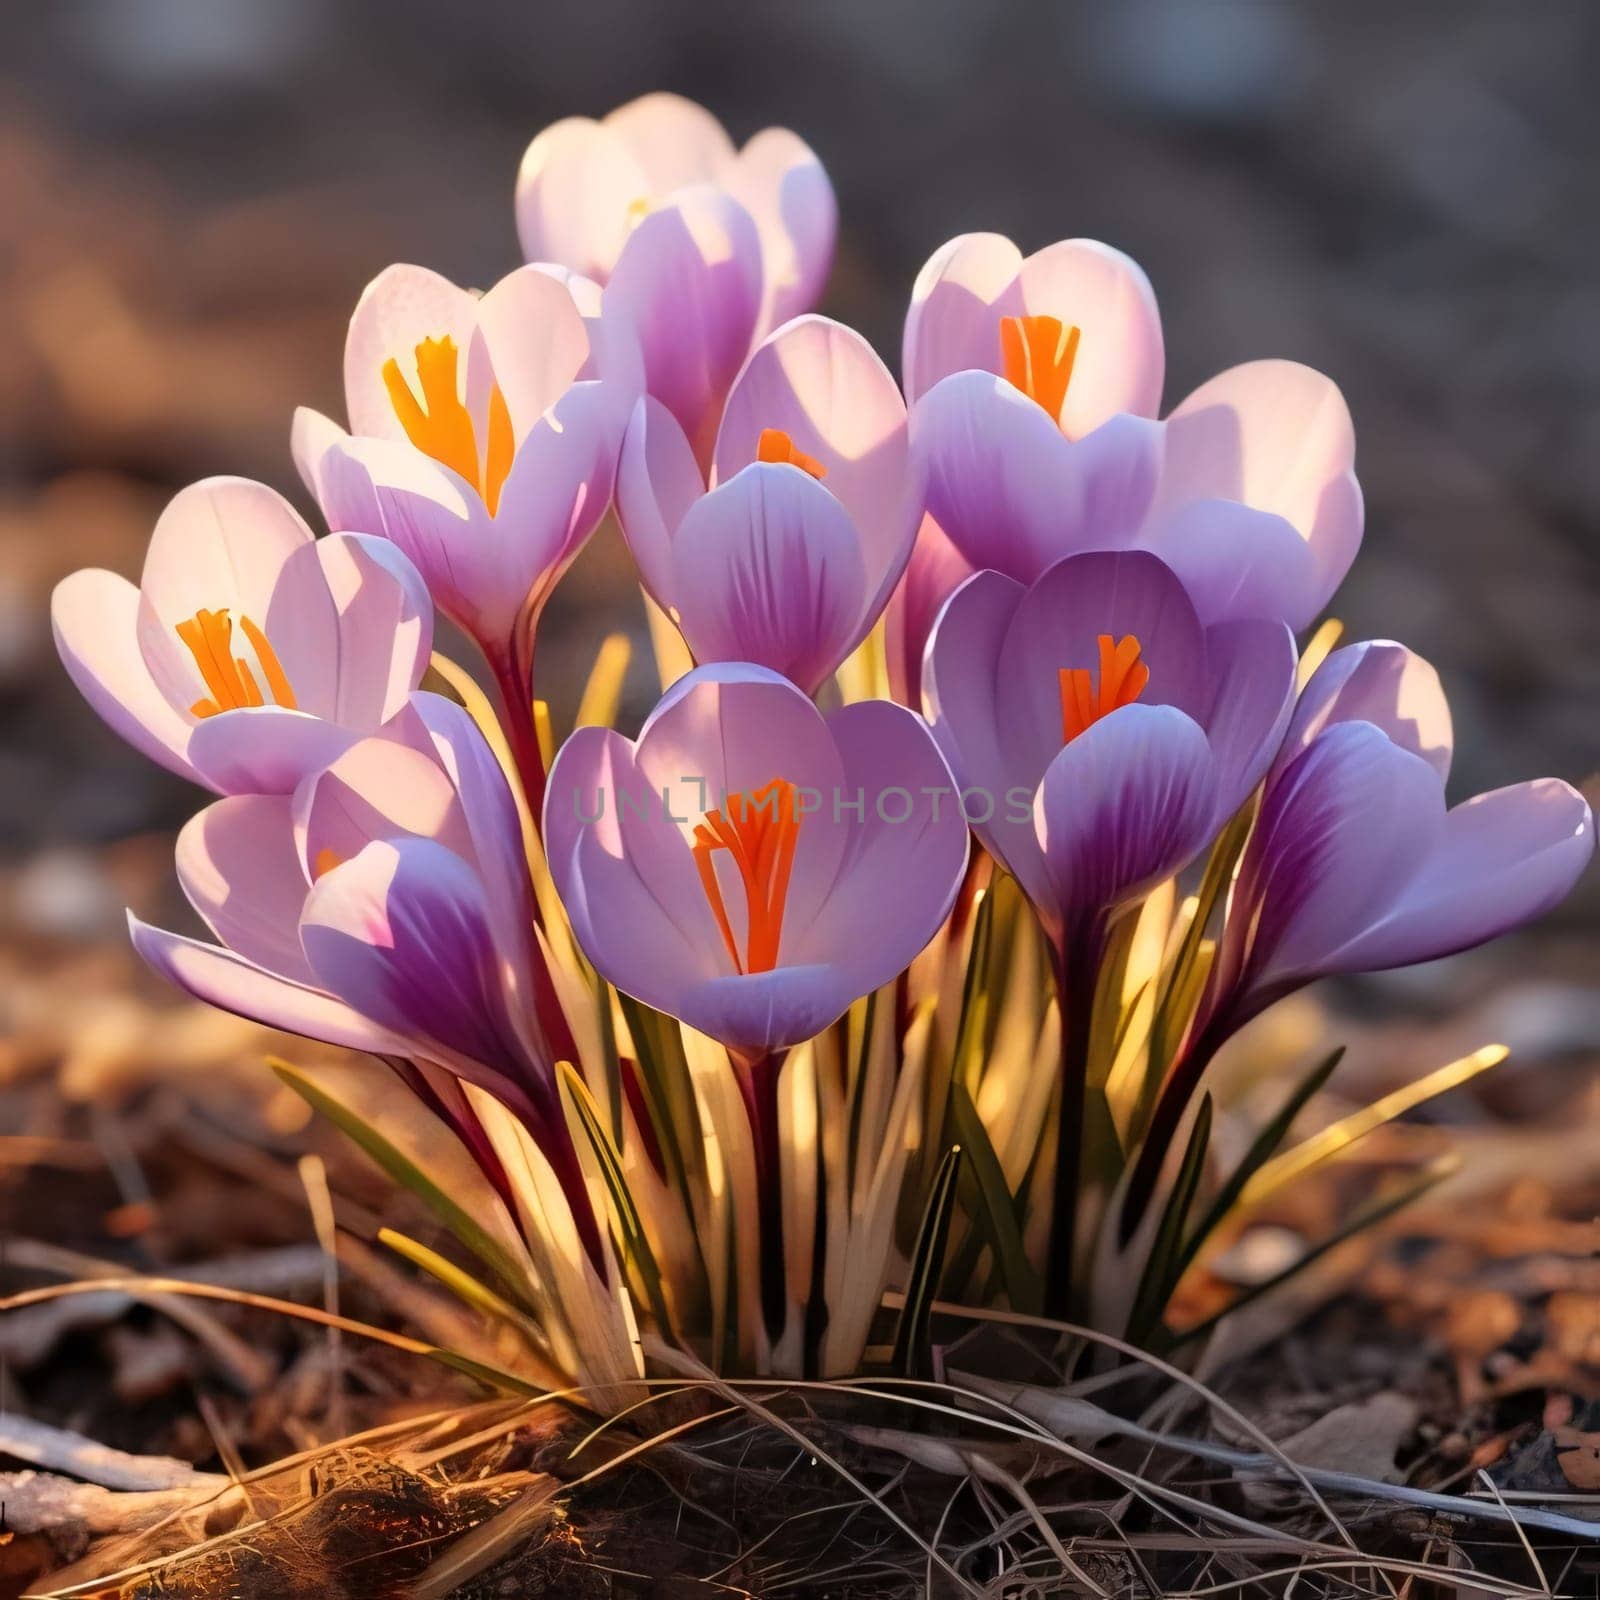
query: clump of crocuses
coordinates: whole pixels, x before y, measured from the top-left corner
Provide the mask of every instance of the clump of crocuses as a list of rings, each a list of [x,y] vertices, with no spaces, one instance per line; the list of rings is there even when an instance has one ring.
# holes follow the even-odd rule
[[[1289,1123],[1230,1170],[1213,1147],[1209,1068],[1219,1049],[1272,1003],[1321,976],[1399,966],[1465,949],[1545,912],[1570,890],[1594,851],[1590,809],[1567,783],[1541,779],[1446,807],[1451,719],[1433,670],[1398,643],[1330,647],[1336,628],[1312,629],[1356,555],[1363,527],[1351,419],[1332,381],[1295,363],[1257,359],[1217,376],[1163,414],[1163,332],[1151,283],[1127,256],[1087,239],[1022,251],[999,235],[965,234],[934,252],[910,295],[900,383],[858,333],[817,314],[836,232],[833,190],[815,154],[784,129],[735,145],[701,107],[655,94],[596,121],[569,118],[532,141],[516,188],[517,224],[529,261],[477,296],[416,265],[381,272],[356,305],[343,357],[347,426],[302,410],[292,452],[328,529],[321,539],[268,487],[215,478],[180,493],[157,524],[139,586],[104,571],[74,574],[54,597],[55,637],[72,678],[116,732],[218,795],[179,836],[177,876],[215,943],[132,922],[144,957],[202,1000],[372,1058],[359,1077],[285,1064],[284,1076],[434,1205],[482,1269],[474,1304],[503,1307],[527,1374],[597,1386],[621,1405],[659,1338],[732,1371],[850,1372],[877,1346],[917,1363],[888,1291],[1081,1319],[1167,1347],[1195,1333],[1165,1315],[1184,1272],[1235,1224]],[[651,606],[664,694],[632,738],[614,727],[626,647],[600,649],[581,725],[555,750],[535,636],[554,585],[613,513]],[[432,649],[435,606],[475,645],[488,687]]]

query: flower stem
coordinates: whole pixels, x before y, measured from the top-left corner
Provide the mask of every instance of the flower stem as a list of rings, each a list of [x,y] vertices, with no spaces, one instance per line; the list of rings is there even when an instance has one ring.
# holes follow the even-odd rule
[[[1074,1274],[1079,1202],[1082,1178],[1084,1104],[1087,1090],[1096,968],[1091,938],[1064,939],[1055,963],[1058,1000],[1061,1007],[1061,1057],[1058,1132],[1050,1240],[1046,1259],[1045,1316],[1064,1320],[1074,1315]]]
[[[775,1343],[782,1336],[786,1307],[786,1273],[778,1095],[782,1057],[766,1051],[734,1055],[735,1070],[751,1126],[758,1201],[760,1274],[763,1314],[769,1339]]]
[[[531,690],[533,646],[531,631],[510,645],[487,653],[489,663],[501,704],[503,726],[536,833],[542,834],[542,816],[546,779],[545,764],[539,741]]]

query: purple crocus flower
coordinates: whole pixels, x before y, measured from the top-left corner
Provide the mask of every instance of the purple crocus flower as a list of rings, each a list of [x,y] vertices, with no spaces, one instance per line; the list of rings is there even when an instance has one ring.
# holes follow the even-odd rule
[[[427,1086],[431,1105],[448,1110],[458,1099],[447,1087],[451,1075],[489,1090],[530,1127],[566,1187],[593,1250],[599,1245],[556,1089],[550,1036],[552,992],[537,942],[517,811],[501,769],[470,717],[452,702],[421,692],[387,737],[362,740],[287,795],[233,796],[204,809],[180,834],[176,857],[179,883],[220,942],[212,945],[129,919],[135,946],[154,968],[202,1000],[277,1028],[407,1064],[407,1081]],[[459,1104],[451,1119],[471,1142],[475,1123]]]
[[[784,326],[758,347],[732,387],[715,441],[709,491],[684,431],[666,408],[648,396],[637,404],[622,447],[617,486],[618,513],[647,590],[677,624],[697,662],[744,660],[766,665],[813,692],[862,641],[880,614],[908,558],[915,527],[905,501],[906,415],[897,385],[869,345],[854,331],[820,316],[804,316]]]
[[[1544,779],[1512,785],[1447,808],[1444,793],[1452,755],[1450,715],[1434,669],[1402,645],[1379,640],[1334,651],[1306,686],[1264,796],[1261,817],[1242,861],[1217,969],[1214,1009],[1241,1019],[1318,976],[1408,966],[1468,949],[1542,915],[1568,894],[1594,853],[1593,818],[1584,797],[1562,780]]]
[[[153,534],[138,587],[112,572],[86,568],[61,581],[52,598],[52,620],[57,648],[75,684],[98,713],[131,744],[167,768],[222,793],[288,792],[303,776],[398,716],[428,665],[434,613],[422,579],[404,555],[383,540],[341,533],[319,541],[285,499],[264,485],[237,478],[212,478],[183,489],[162,513]]]
[[[1361,496],[1353,474],[1354,434],[1342,397],[1330,380],[1299,364],[1269,360],[1235,367],[1202,386],[1157,423],[1164,363],[1159,315],[1146,277],[1128,257],[1090,240],[1058,242],[1024,260],[1009,240],[983,233],[954,240],[935,255],[919,276],[906,326],[904,360],[911,421],[912,474],[925,515],[904,583],[890,608],[890,665],[897,696],[915,698],[923,644],[941,600],[971,570],[998,569],[1026,584],[1056,559],[1078,551],[1132,548],[1152,550],[1183,577],[1204,622],[1275,615],[1299,630],[1323,607],[1354,559],[1362,529]]]
[[[1579,792],[1555,778],[1520,783],[1447,807],[1444,794],[1452,756],[1451,716],[1436,674],[1428,663],[1400,644],[1377,640],[1332,652],[1306,687],[1263,793],[1261,808],[1241,861],[1205,997],[1190,1036],[1163,1089],[1121,1213],[1124,1238],[1134,1229],[1159,1172],[1160,1153],[1216,1051],[1233,1033],[1275,1001],[1323,976],[1386,969],[1429,961],[1476,946],[1541,916],[1569,893],[1595,853],[1593,817]]]
[[[523,158],[516,193],[518,231],[528,260],[559,262],[604,285],[613,274],[634,231],[654,212],[692,187],[711,186],[726,193],[749,212],[758,230],[764,273],[759,327],[764,331],[814,306],[823,290],[834,246],[838,212],[831,184],[818,158],[798,136],[784,128],[763,129],[738,151],[719,122],[704,108],[675,94],[651,93],[614,110],[601,120],[572,116],[549,126],[534,139]]]
[[[702,468],[708,465],[723,403],[756,338],[762,299],[762,248],[756,222],[740,203],[719,189],[703,186],[685,190],[641,220],[633,230],[606,285],[602,300],[602,321],[619,340],[630,336],[637,350],[643,388],[677,420]]]
[[[312,410],[296,413],[293,440],[296,462],[330,526],[383,535],[404,551],[420,570],[437,605],[479,645],[493,670],[520,769],[536,803],[541,770],[532,721],[530,686],[535,628],[544,603],[610,504],[621,426],[639,378],[631,336],[601,335],[594,288],[561,273],[528,266],[507,276],[480,298],[423,268],[397,264],[379,275],[365,290],[351,319],[345,350],[345,386],[351,433]]]
[[[553,763],[543,822],[551,870],[579,942],[600,973],[616,987],[724,1043],[732,1055],[750,1118],[767,1259],[782,1263],[777,1083],[782,1051],[831,1025],[853,1001],[895,978],[933,937],[953,904],[967,861],[968,839],[947,768],[920,717],[886,701],[855,702],[824,716],[798,688],[777,673],[746,662],[697,667],[668,691],[633,742],[608,729],[582,728],[570,737]],[[781,1266],[765,1285],[769,1329],[782,1318]]]
[[[1263,778],[1283,736],[1292,704],[1296,651],[1288,626],[1270,617],[1203,624],[1187,588],[1169,567],[1146,551],[1077,554],[1057,563],[1029,587],[995,571],[969,578],[944,606],[927,649],[924,698],[935,736],[962,787],[974,791],[966,810],[980,839],[1028,893],[1062,961],[1092,967],[1106,919],[1190,862]]]
[[[928,645],[923,679],[926,708],[979,837],[1031,898],[1052,949],[1062,1012],[1062,1083],[1048,1301],[1053,1315],[1067,1311],[1081,1155],[1079,1115],[1088,1074],[1092,1001],[1111,917],[1190,864],[1262,780],[1281,741],[1293,702],[1296,648],[1287,624],[1269,617],[1204,623],[1179,576],[1148,551],[1120,551],[1068,556],[1028,587],[999,572],[985,571],[963,583],[942,609]]]

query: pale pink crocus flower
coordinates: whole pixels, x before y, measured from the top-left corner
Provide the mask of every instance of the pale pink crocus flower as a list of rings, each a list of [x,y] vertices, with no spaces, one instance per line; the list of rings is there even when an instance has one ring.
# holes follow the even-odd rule
[[[626,104],[599,120],[573,116],[549,126],[532,141],[523,159],[516,186],[517,226],[527,260],[562,264],[602,284],[609,282],[635,230],[653,213],[699,186],[722,192],[749,213],[757,229],[763,270],[756,332],[764,332],[817,304],[832,261],[838,209],[831,184],[818,158],[798,136],[785,128],[764,128],[737,150],[718,120],[698,104],[670,93],[652,93]]]
[[[318,541],[294,509],[271,488],[247,479],[216,477],[186,487],[171,501],[155,526],[138,586],[110,571],[86,568],[61,581],[52,598],[52,625],[59,654],[79,691],[115,731],[153,760],[222,794],[281,793],[401,713],[429,663],[433,612],[422,578],[402,553],[384,540],[343,532]]]
[[[911,413],[912,474],[925,516],[904,582],[890,609],[890,665],[897,695],[915,705],[922,649],[940,604],[967,575],[987,567],[1029,584],[1054,562],[1082,550],[1149,549],[1180,575],[1206,623],[1271,615],[1300,630],[1325,606],[1356,555],[1364,523],[1349,412],[1335,384],[1305,365],[1277,360],[1247,362],[1210,379],[1158,422],[1164,375],[1163,337],[1156,300],[1144,272],[1128,256],[1094,240],[1063,240],[1024,258],[1012,241],[990,233],[954,238],[933,255],[917,279],[905,327],[903,367]]]
[[[390,538],[415,563],[439,607],[478,644],[490,664],[506,713],[507,731],[535,808],[543,772],[533,725],[531,680],[536,626],[544,603],[610,504],[620,430],[638,371],[631,337],[605,339],[598,315],[598,289],[558,272],[525,266],[479,297],[424,268],[398,264],[381,273],[364,291],[350,323],[343,366],[350,433],[314,411],[297,412],[292,439],[297,465],[330,524]]]
[[[646,589],[678,627],[696,662],[749,661],[774,669],[812,694],[860,643],[878,618],[909,556],[915,529],[905,493],[906,411],[893,378],[860,334],[814,314],[786,324],[760,344],[733,385],[714,443],[709,490],[684,431],[666,408],[650,396],[637,403],[624,440],[618,471],[617,501],[620,520]]]

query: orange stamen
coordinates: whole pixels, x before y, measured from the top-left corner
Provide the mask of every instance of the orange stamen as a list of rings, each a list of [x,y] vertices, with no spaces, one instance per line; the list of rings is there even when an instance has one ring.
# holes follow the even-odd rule
[[[1070,384],[1082,332],[1077,325],[1067,326],[1054,316],[1008,316],[1001,320],[1001,349],[1005,379],[1040,405],[1054,419],[1058,420]]]
[[[314,862],[313,875],[314,879],[319,879],[328,872],[342,864],[343,859],[330,848],[325,846],[319,849]]]
[[[826,476],[826,468],[815,458],[797,449],[789,435],[783,430],[772,428],[762,429],[758,442],[757,460],[765,463],[794,465],[814,478],[820,480]]]
[[[1141,648],[1137,638],[1130,634],[1115,642],[1109,634],[1098,635],[1099,660],[1098,686],[1089,668],[1059,668],[1059,677],[1064,743],[1069,743],[1094,723],[1114,711],[1138,700],[1149,683],[1150,670],[1141,660]]]
[[[413,392],[395,357],[384,362],[381,374],[396,416],[413,446],[455,472],[479,491],[491,516],[497,512],[501,490],[512,463],[515,442],[507,405],[497,384],[491,388],[488,405],[486,450],[481,465],[475,424],[458,390],[458,352],[454,340],[449,335],[425,339],[415,347],[420,400]]]
[[[191,714],[203,718],[228,710],[264,705],[263,693],[246,659],[231,654],[232,623],[228,610],[210,611],[202,609],[186,622],[177,625],[176,632],[192,656],[209,693],[191,704]],[[266,680],[273,703],[291,710],[298,707],[290,682],[264,632],[250,619],[241,617],[240,626],[255,655],[258,666]]]
[[[703,888],[725,944],[737,970],[745,974],[769,971],[777,966],[785,906],[800,824],[795,785],[776,777],[757,791],[732,797],[726,817],[721,810],[709,810],[695,829],[692,851]],[[727,850],[740,875],[745,895],[747,931],[742,957],[724,901],[713,858],[717,850]]]

